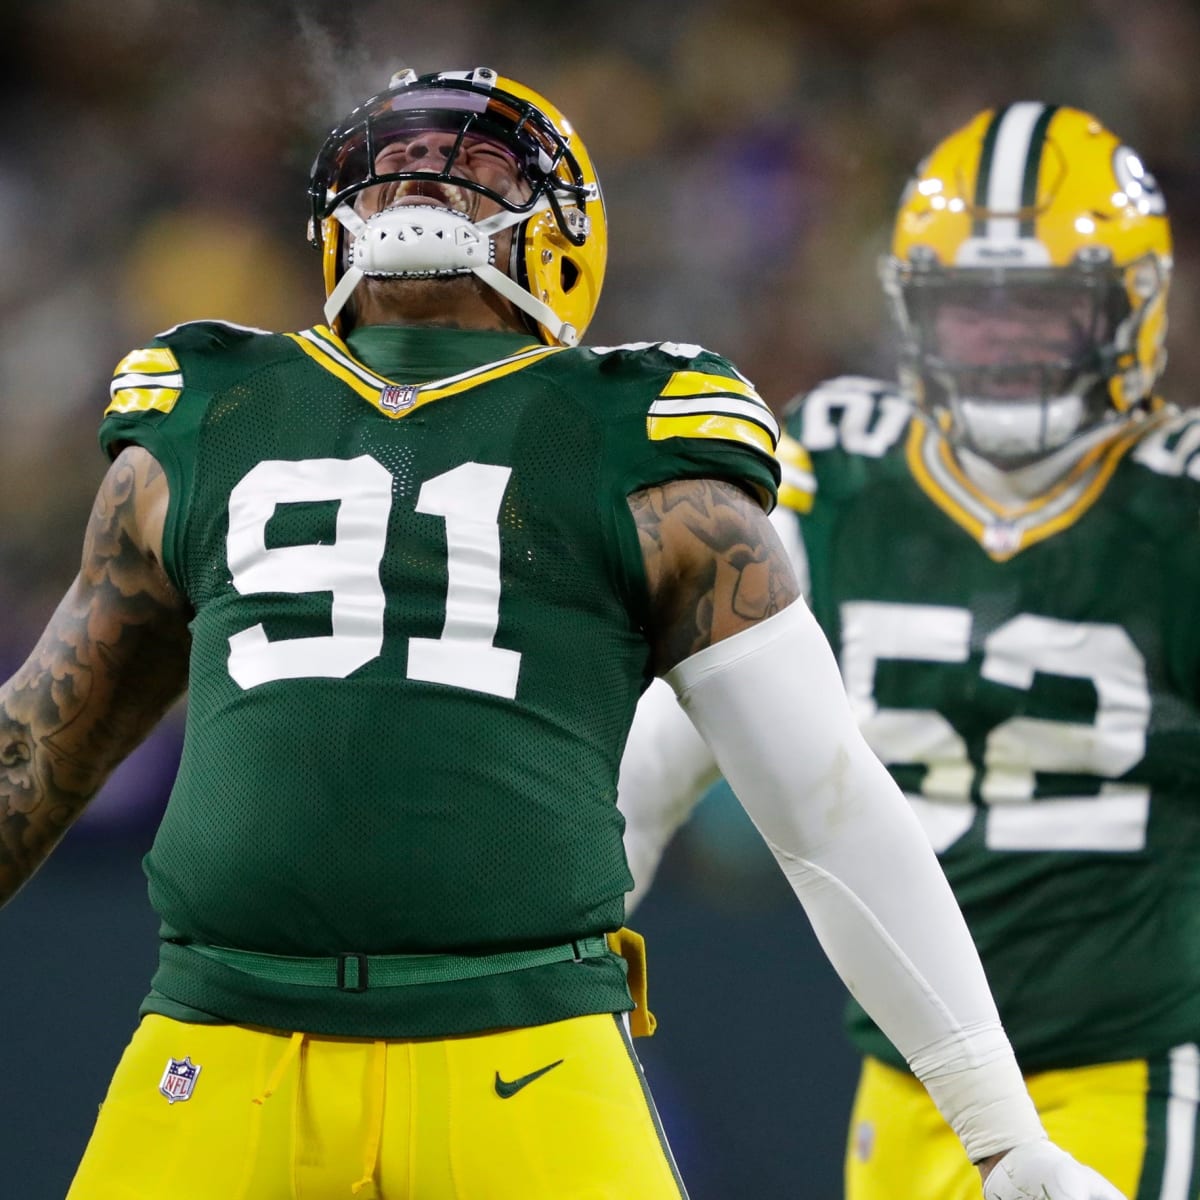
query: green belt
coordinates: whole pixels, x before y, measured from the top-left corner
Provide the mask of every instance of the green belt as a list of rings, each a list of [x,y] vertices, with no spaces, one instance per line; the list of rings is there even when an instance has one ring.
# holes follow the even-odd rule
[[[182,944],[186,949],[240,971],[278,983],[330,988],[351,992],[364,992],[370,987],[393,987],[474,979],[558,963],[604,957],[610,952],[604,936],[593,936],[557,946],[524,951],[479,955],[369,955],[346,953],[331,957],[302,957],[274,955],[195,943]]]

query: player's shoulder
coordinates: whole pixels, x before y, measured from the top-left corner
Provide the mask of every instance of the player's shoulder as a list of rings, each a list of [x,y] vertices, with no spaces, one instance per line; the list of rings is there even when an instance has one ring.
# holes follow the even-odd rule
[[[105,417],[151,413],[169,414],[184,395],[209,394],[225,380],[295,352],[293,343],[284,335],[220,320],[196,320],[173,326],[123,356],[114,369]]]
[[[784,426],[777,451],[781,469],[780,504],[803,514],[812,511],[818,492],[830,499],[856,493],[873,479],[895,469],[888,464],[893,454],[902,453],[905,433],[914,415],[914,406],[894,382],[863,376],[846,375],[827,380],[794,398],[784,410]]]
[[[651,441],[668,440],[676,436],[694,438],[725,437],[755,445],[768,455],[772,454],[780,434],[779,422],[752,382],[725,357],[696,344],[668,342],[640,342],[608,347],[586,347],[572,352],[580,365],[595,373],[605,411],[619,416],[630,416],[644,421]]]
[[[1132,470],[1175,481],[1177,486],[1191,489],[1200,483],[1200,410],[1182,410],[1170,405],[1164,405],[1145,420],[1128,459]]]
[[[894,381],[856,375],[843,375],[823,382],[796,397],[788,406],[785,413],[786,433],[811,454],[834,450],[869,458],[881,458],[899,445],[914,416],[915,406]]]
[[[657,465],[647,467],[646,483],[655,476],[714,474],[750,481],[772,501],[779,469],[774,455],[781,431],[776,416],[749,379],[727,358],[696,344],[667,341],[586,347],[571,351],[572,361],[591,378],[598,420],[613,429],[624,456],[634,460],[653,459]]]
[[[722,385],[733,384],[734,390],[748,392],[758,398],[753,384],[724,356],[693,342],[625,342],[616,346],[581,346],[571,352],[576,361],[603,377],[624,382],[653,384],[655,380],[669,380],[686,372],[713,376],[721,380]]]

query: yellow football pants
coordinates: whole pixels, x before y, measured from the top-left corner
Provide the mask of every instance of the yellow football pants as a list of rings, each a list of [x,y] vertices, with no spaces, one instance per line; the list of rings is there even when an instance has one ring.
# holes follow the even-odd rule
[[[68,1200],[377,1200],[677,1200],[685,1195],[622,1018],[603,1013],[541,1026],[450,1038],[383,1041],[282,1033],[240,1026],[188,1024],[153,1015],[145,1017],[120,1061]]]
[[[1028,1075],[1025,1081],[1051,1140],[1110,1180],[1131,1200],[1196,1200],[1200,1192],[1200,1174],[1197,1170],[1197,1121],[1200,1096],[1200,1053],[1195,1045],[1179,1046],[1161,1059],[1129,1061]],[[980,1174],[968,1161],[957,1138],[939,1115],[922,1086],[910,1075],[868,1058],[864,1063],[853,1110],[845,1163],[846,1200],[979,1200]]]

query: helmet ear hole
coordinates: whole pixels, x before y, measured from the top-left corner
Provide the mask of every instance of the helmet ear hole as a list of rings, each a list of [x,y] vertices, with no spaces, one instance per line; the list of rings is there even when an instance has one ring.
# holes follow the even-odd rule
[[[580,277],[579,269],[572,259],[565,257],[561,260],[561,288],[564,293],[570,292],[578,282]]]

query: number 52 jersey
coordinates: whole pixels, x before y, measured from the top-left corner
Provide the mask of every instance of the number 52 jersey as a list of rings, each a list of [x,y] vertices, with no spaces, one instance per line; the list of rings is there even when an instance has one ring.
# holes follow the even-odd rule
[[[1166,410],[1121,428],[1095,445],[1051,491],[1022,508],[1004,508],[985,497],[963,473],[943,438],[888,384],[847,377],[819,387],[789,414],[780,502],[798,510],[811,578],[810,603],[837,652],[849,696],[868,741],[914,804],[968,920],[1018,1059],[1026,1071],[1144,1057],[1200,1038],[1200,482],[1200,418]],[[903,1060],[856,1006],[850,1028],[860,1049],[903,1068]]]
[[[541,965],[483,979],[370,989],[365,994],[268,982],[187,950],[194,942],[284,956],[503,953],[559,945],[620,927],[628,878],[615,799],[617,768],[636,701],[648,678],[645,579],[627,494],[676,477],[727,478],[774,503],[776,426],[769,409],[726,361],[692,346],[648,344],[606,350],[549,348],[512,333],[369,328],[343,342],[325,328],[275,335],[207,321],[173,329],[119,364],[100,438],[110,455],[129,442],[150,450],[169,477],[171,500],[164,536],[165,570],[194,610],[188,719],[180,774],[145,869],[164,940],[149,1010],[334,1034],[378,1036],[442,1035],[631,1008],[620,958]]]

